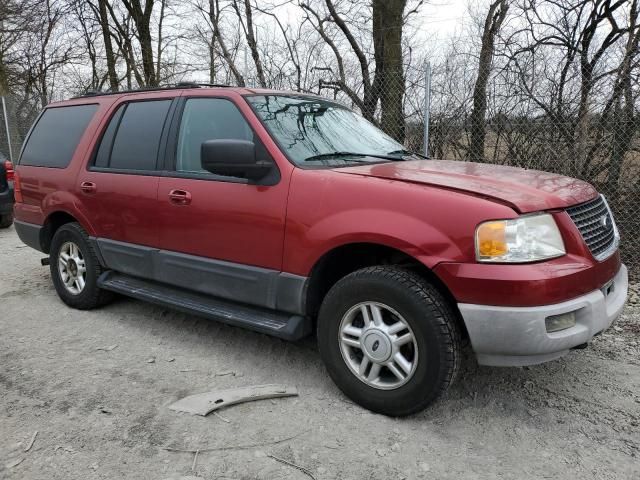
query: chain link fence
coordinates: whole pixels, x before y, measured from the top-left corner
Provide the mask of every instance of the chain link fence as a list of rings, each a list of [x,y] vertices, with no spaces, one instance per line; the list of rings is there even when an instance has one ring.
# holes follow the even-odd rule
[[[39,112],[31,103],[25,102],[17,95],[8,95],[4,96],[0,96],[0,154],[16,163],[20,153],[23,141]]]
[[[484,162],[547,171],[579,178],[591,183],[608,198],[622,236],[622,255],[633,277],[640,278],[640,199],[640,117],[635,109],[628,109],[619,99],[612,103],[604,93],[586,111],[570,110],[553,115],[539,106],[532,107],[532,99],[524,95],[503,94],[489,87],[486,99],[486,112],[479,118],[474,115],[473,82],[464,82],[464,77],[457,78],[449,71],[423,64],[385,77],[376,87],[374,94],[377,98],[374,109],[364,111],[362,102],[356,101],[331,82],[320,80],[317,91],[360,111],[412,151],[425,152],[427,139],[429,158]],[[0,109],[0,152],[16,161],[24,138],[38,113],[38,108],[14,95],[3,97],[4,108]],[[457,93],[452,88],[452,84],[465,84]],[[366,92],[359,92],[362,99]]]
[[[473,81],[453,92],[450,84],[464,82],[464,77],[456,78],[449,72],[439,72],[427,64],[389,77],[380,87],[380,100],[374,115],[374,121],[389,134],[404,143],[407,149],[428,154],[430,158],[491,163],[546,171],[566,175],[587,181],[605,195],[614,213],[622,238],[622,256],[633,277],[640,278],[640,165],[640,117],[635,108],[626,108],[620,98],[614,102],[602,91],[585,111],[567,109],[562,112],[549,112],[526,96],[498,92],[490,86],[485,98],[486,110],[479,120],[474,116]],[[401,118],[394,112],[384,114],[384,98],[401,99]],[[359,105],[340,92],[330,95],[357,110]]]

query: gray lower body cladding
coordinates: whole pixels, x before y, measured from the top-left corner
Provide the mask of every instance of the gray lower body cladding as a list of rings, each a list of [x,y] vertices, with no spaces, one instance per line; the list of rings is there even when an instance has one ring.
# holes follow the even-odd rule
[[[94,241],[105,268],[130,275],[190,290],[215,297],[264,308],[301,315],[305,315],[305,300],[308,278],[274,270],[223,261],[106,239],[95,239]]]
[[[293,315],[231,302],[161,283],[150,281],[111,271],[105,271],[98,280],[98,284],[101,288],[159,305],[207,318],[231,325],[241,327],[287,340],[298,340],[310,334],[312,330],[312,323],[309,318],[299,315]]]
[[[37,225],[15,220],[14,223],[14,227],[18,236],[23,243],[28,246],[42,252],[41,235],[43,228],[41,225]]]

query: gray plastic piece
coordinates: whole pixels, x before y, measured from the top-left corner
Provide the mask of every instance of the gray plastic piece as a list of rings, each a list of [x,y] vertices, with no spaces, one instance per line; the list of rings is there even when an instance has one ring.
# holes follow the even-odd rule
[[[225,323],[234,326],[238,326],[287,340],[298,340],[310,334],[312,329],[312,323],[309,318],[227,301],[163,284],[110,271],[102,273],[98,280],[98,287],[135,298]]]
[[[628,285],[627,269],[623,264],[613,279],[613,288],[607,290],[607,295],[600,290],[596,290],[580,297],[559,304],[531,307],[508,307],[466,304],[458,304],[479,364],[494,366],[519,366],[537,364],[558,358],[574,347],[589,342],[594,336],[610,326],[622,311],[626,300]],[[575,311],[576,321],[575,326],[552,333],[546,331],[545,318],[556,315]]]
[[[205,416],[213,411],[236,404],[266,399],[288,397],[298,395],[297,389],[293,387],[289,387],[282,385],[262,385],[260,386],[255,386],[209,392],[188,396],[170,405],[169,409],[198,415]]]

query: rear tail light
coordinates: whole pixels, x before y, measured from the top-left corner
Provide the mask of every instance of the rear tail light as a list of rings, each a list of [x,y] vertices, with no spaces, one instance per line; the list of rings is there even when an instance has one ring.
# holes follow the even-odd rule
[[[20,175],[16,172],[15,171],[13,175],[14,189],[14,199],[16,203],[23,203],[23,198],[21,188]]]
[[[4,162],[4,167],[6,171],[6,177],[8,181],[14,181],[15,172],[14,169],[12,162],[11,162],[7,160],[7,161]]]

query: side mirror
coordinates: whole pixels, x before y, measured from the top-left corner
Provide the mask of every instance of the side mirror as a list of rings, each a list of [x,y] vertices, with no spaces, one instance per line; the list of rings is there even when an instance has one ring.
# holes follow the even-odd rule
[[[201,164],[203,169],[217,175],[246,178],[255,181],[262,179],[271,171],[272,167],[271,163],[258,162],[256,155],[256,148],[254,143],[250,141],[229,139],[227,140],[210,140],[206,141],[201,144]]]

